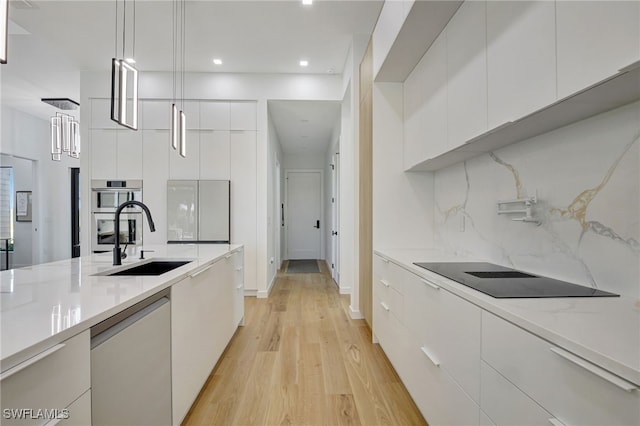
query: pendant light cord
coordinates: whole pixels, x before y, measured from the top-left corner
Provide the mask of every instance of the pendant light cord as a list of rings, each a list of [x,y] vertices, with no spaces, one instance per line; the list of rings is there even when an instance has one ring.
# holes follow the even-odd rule
[[[135,57],[136,37],[136,0],[133,0],[133,36],[132,57],[135,61],[136,55]]]
[[[125,52],[126,32],[126,0],[123,0],[123,17],[122,38],[122,59],[125,59]]]
[[[173,0],[172,5],[172,49],[173,47],[172,58],[173,74],[172,78],[173,92],[173,98],[172,98],[174,105],[176,100],[176,68],[177,46],[177,18],[176,14],[177,4],[176,0]]]
[[[118,39],[118,0],[115,0],[115,41],[114,58],[117,58],[118,42],[117,37]]]
[[[182,102],[181,104],[184,111],[184,83],[185,77],[184,79],[185,67],[185,58],[186,36],[186,4],[185,0],[182,0],[182,52],[181,50],[182,58],[181,70],[182,76],[181,88]]]

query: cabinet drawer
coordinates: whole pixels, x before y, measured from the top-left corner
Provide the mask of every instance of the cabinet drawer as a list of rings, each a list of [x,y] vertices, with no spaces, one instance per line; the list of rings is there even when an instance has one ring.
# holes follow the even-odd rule
[[[492,423],[498,426],[504,425],[505,426],[518,425],[522,426],[533,425],[550,425],[549,420],[554,417],[502,376],[486,363],[481,362],[481,410],[491,419]]]
[[[391,287],[395,288],[399,293],[403,293],[401,287],[402,275],[404,270],[392,262],[377,255],[374,258],[374,274],[378,280],[382,280]]]
[[[430,425],[475,425],[479,423],[479,416],[480,410],[479,406],[443,368],[436,366],[419,345],[415,344],[407,353],[406,364],[410,366],[410,373],[406,375],[399,374],[409,392],[425,418]]]
[[[4,409],[38,409],[61,410],[67,407],[82,394],[90,388],[90,358],[89,331],[87,330],[4,372],[0,387],[2,398],[1,405],[4,413]],[[43,418],[30,420],[8,419],[3,417],[2,424],[7,425],[17,424],[21,425],[40,424],[46,423],[49,419]]]
[[[405,323],[416,339],[440,364],[442,369],[448,372],[472,398],[476,403],[480,401],[480,331],[481,309],[457,296],[441,288],[437,284],[407,271],[404,276],[405,293],[404,298]]]
[[[68,417],[59,421],[55,420],[50,421],[46,426],[82,426],[91,425],[91,391],[88,390],[79,398],[67,407]]]
[[[403,320],[403,296],[385,280],[379,279],[374,279],[374,288],[375,298],[379,301],[378,304],[381,308],[392,313],[402,324]]]
[[[487,312],[482,313],[482,356],[483,360],[543,407],[561,422],[567,425],[623,425],[640,424],[640,390],[626,391],[600,376],[610,374],[601,368],[555,346]],[[610,380],[619,381],[615,376],[610,375]]]

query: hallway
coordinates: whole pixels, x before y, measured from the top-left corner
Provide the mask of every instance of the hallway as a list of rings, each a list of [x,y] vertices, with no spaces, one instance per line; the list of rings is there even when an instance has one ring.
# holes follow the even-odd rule
[[[348,296],[339,295],[324,262],[320,262],[322,273],[294,274],[279,272],[270,297],[266,299],[245,298],[245,326],[239,328],[184,422],[185,425],[372,425],[418,425],[426,423],[379,346],[371,344],[370,330],[363,320],[351,320],[348,315]]]

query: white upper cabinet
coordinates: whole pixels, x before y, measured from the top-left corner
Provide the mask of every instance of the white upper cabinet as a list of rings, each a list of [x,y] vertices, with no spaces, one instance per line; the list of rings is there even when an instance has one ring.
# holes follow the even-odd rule
[[[120,127],[111,118],[111,104],[110,99],[91,99],[91,123],[90,128],[95,129],[114,129]]]
[[[200,153],[199,157],[200,165],[200,179],[217,180],[230,180],[230,131],[200,131]]]
[[[142,132],[125,129],[117,131],[116,170],[116,177],[119,179],[143,179],[142,160],[143,151],[142,140]]]
[[[105,130],[93,129],[90,134],[91,168],[91,175],[92,179],[114,179],[118,178],[116,174],[117,166],[117,132],[115,129],[111,130]]]
[[[257,130],[257,113],[256,102],[230,102],[230,130]]]
[[[184,101],[184,103],[179,103],[178,106],[179,111],[181,110],[185,113],[186,119],[187,129],[192,130],[196,130],[200,129],[200,101]]]
[[[556,58],[555,1],[489,1],[487,5],[487,46],[488,90],[488,120],[489,128],[494,128],[508,122],[516,120],[556,101]]]
[[[171,102],[165,101],[146,100],[141,102],[142,106],[142,115],[141,128],[147,130],[153,129],[164,130],[170,129],[171,123]]]
[[[620,69],[640,59],[640,23],[639,14],[640,3],[635,1],[556,1],[557,27],[558,95],[562,98],[615,74]]]
[[[143,178],[143,201],[149,208],[152,213],[156,228],[156,232],[151,233],[148,227],[148,222],[143,219],[143,240],[145,244],[164,244],[167,240],[166,232],[167,214],[167,190],[166,184],[168,176],[169,158],[169,150],[174,151],[170,147],[170,139],[168,130],[143,130],[143,160],[142,164]]]
[[[230,130],[230,102],[201,101],[200,106],[200,128],[210,130]]]
[[[170,149],[169,156],[169,179],[199,179],[199,173],[200,159],[199,161],[200,152],[199,131],[189,130],[186,133],[186,157],[182,157],[179,153],[179,149],[176,150]]]
[[[448,145],[450,149],[460,146],[470,139],[487,131],[487,66],[486,43],[486,1],[466,1],[458,10],[447,26],[447,83],[448,101],[447,105],[448,139]]]
[[[446,58],[446,31],[443,31],[434,42],[423,58],[424,64],[422,69],[424,73],[424,102],[419,115],[423,123],[423,141],[426,145],[422,159],[435,157],[448,150],[447,123],[447,81]]]
[[[403,110],[404,118],[404,128],[403,157],[404,169],[409,168],[419,161],[423,160],[426,152],[423,119],[421,114],[425,100],[424,97],[424,69],[426,61],[424,57],[405,81],[403,87],[404,91],[403,98],[404,106]]]

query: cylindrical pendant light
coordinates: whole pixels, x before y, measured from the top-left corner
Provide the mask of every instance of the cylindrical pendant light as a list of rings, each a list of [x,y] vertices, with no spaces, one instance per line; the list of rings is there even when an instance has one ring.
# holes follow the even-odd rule
[[[180,148],[179,152],[182,157],[186,157],[186,116],[184,112],[180,110],[180,119],[179,123],[180,131]]]
[[[62,138],[61,133],[61,117],[57,115],[50,118],[51,145],[51,152],[52,160],[57,161],[61,161],[61,152],[62,154],[61,143]]]
[[[173,102],[171,110],[171,145],[174,150],[177,150],[178,146],[179,136],[179,118],[177,106]]]

